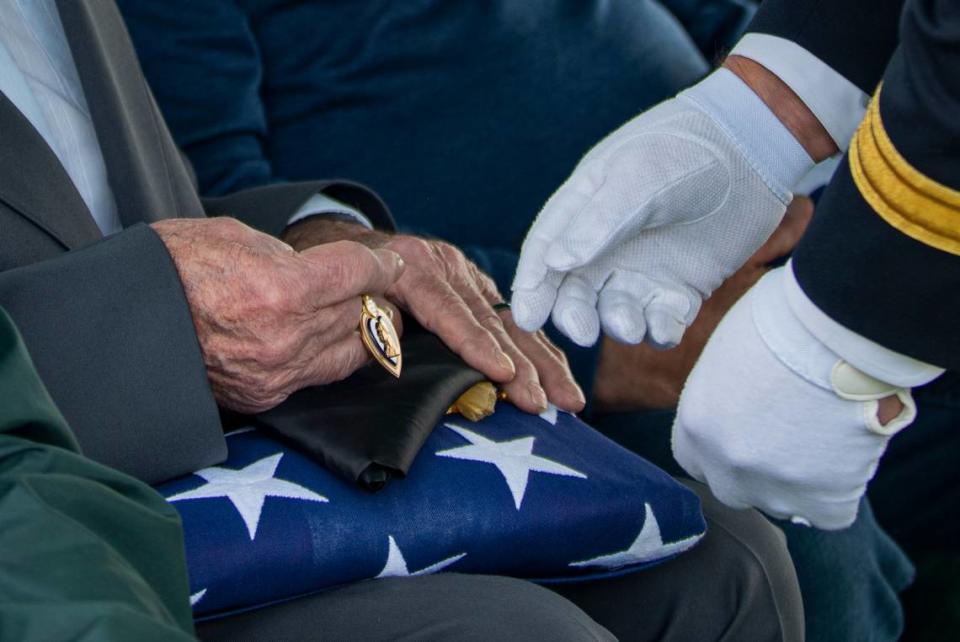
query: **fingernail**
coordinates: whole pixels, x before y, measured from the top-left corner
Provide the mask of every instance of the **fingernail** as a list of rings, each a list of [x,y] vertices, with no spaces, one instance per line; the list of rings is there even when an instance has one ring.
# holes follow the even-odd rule
[[[516,372],[514,363],[506,353],[502,352],[497,352],[496,359],[499,366],[506,370],[508,370],[512,373]]]
[[[537,382],[529,382],[528,387],[531,401],[540,412],[544,411],[548,408],[546,394],[543,388]]]

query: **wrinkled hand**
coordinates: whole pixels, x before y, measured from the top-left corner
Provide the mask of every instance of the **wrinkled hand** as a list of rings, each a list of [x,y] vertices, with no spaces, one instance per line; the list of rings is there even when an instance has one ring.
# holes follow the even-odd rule
[[[492,306],[504,300],[491,279],[483,273],[456,248],[448,243],[404,235],[390,235],[351,223],[314,217],[291,226],[283,236],[297,250],[345,238],[359,241],[371,247],[391,249],[402,257],[406,265],[403,275],[386,293],[387,298],[415,317],[420,324],[435,334],[468,364],[502,386],[515,406],[528,412],[540,412],[546,409],[548,399],[562,409],[577,412],[583,408],[585,400],[570,371],[565,356],[542,332],[528,333],[517,327],[509,311],[495,312]]]
[[[674,347],[697,314],[701,303],[770,236],[783,214],[793,185],[814,165],[810,157],[785,126],[746,85],[727,69],[720,69],[698,85],[636,117],[601,141],[583,158],[569,178],[547,202],[526,237],[513,287],[514,315],[524,329],[538,329],[551,314],[556,327],[579,345],[593,345],[601,330],[620,342],[634,344],[645,341],[659,347]]]
[[[708,339],[726,313],[769,269],[769,264],[789,254],[799,241],[813,213],[813,203],[808,197],[798,196],[791,202],[781,223],[767,242],[735,273],[722,284],[705,302],[693,324],[689,327],[679,345],[669,350],[658,350],[645,343],[630,345],[618,343],[608,338],[603,339],[593,390],[594,408],[603,411],[629,411],[643,409],[664,409],[676,407],[682,388]]]
[[[173,258],[185,290],[213,392],[221,406],[250,414],[274,407],[300,388],[343,380],[370,358],[358,334],[362,294],[381,295],[396,282],[404,268],[399,255],[386,249],[372,250],[358,243],[340,242],[297,253],[287,244],[229,218],[171,219],[152,224]]]
[[[673,430],[672,447],[677,462],[696,479],[706,482],[719,500],[734,508],[756,507],[774,517],[792,519],[826,529],[845,528],[855,520],[859,503],[891,436],[911,423],[917,413],[909,390],[889,385],[862,375],[814,337],[790,311],[782,282],[785,268],[779,268],[767,275],[731,309],[709,340],[682,393]]]

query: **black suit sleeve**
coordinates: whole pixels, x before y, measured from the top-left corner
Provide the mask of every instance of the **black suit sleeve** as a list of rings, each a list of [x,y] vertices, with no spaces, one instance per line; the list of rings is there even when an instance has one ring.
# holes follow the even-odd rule
[[[220,462],[226,457],[226,446],[189,310],[175,266],[160,238],[147,225],[138,225],[101,242],[44,261],[0,273],[0,302],[19,326],[45,385],[72,427],[86,456],[154,484]]]
[[[208,216],[232,216],[255,228],[271,235],[278,236],[286,226],[288,221],[312,195],[322,193],[362,212],[378,230],[392,231],[397,228],[387,207],[374,192],[359,184],[341,180],[319,180],[288,183],[281,183],[245,189],[226,196],[202,198],[203,206]]]
[[[747,30],[781,37],[802,46],[868,94],[873,92],[898,41],[897,26],[905,0],[765,0]]]
[[[851,144],[847,159],[819,203],[814,220],[794,254],[794,267],[800,285],[813,302],[836,321],[889,348],[951,370],[960,369],[960,336],[956,322],[960,314],[960,170],[960,6],[955,0],[910,0],[906,4],[901,25],[900,45],[889,60],[881,86]]]

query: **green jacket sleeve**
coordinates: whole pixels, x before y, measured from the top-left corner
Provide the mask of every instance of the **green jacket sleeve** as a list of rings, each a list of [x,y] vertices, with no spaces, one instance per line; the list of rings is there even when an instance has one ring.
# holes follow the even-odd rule
[[[177,513],[146,484],[81,456],[73,435],[42,384],[8,315],[0,308],[0,536],[0,639],[25,641],[102,640],[194,640],[181,528]]]

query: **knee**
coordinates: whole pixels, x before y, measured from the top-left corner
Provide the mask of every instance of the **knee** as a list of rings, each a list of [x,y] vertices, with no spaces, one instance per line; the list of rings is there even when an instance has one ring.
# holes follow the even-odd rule
[[[906,555],[875,521],[868,502],[862,501],[859,517],[850,528],[840,531],[821,531],[788,524],[783,525],[791,553],[795,561],[806,610],[806,630],[808,639],[821,641],[862,640],[898,640],[904,628],[904,617],[898,594],[912,582],[914,569]]]
[[[507,639],[514,640],[564,640],[603,641],[615,639],[611,634],[570,601],[544,588],[528,582],[512,578],[496,576],[465,576],[453,574],[438,574],[430,578],[433,583],[447,585],[441,588],[446,595],[447,613],[437,615],[436,622],[443,630],[437,639],[479,640]]]
[[[709,524],[708,534],[701,545],[711,557],[711,566],[715,581],[714,589],[736,598],[729,611],[731,627],[746,635],[741,639],[803,640],[805,635],[803,604],[796,572],[783,532],[755,510],[734,510],[725,506],[712,496],[704,485],[691,482],[686,483],[700,496],[704,514]]]

